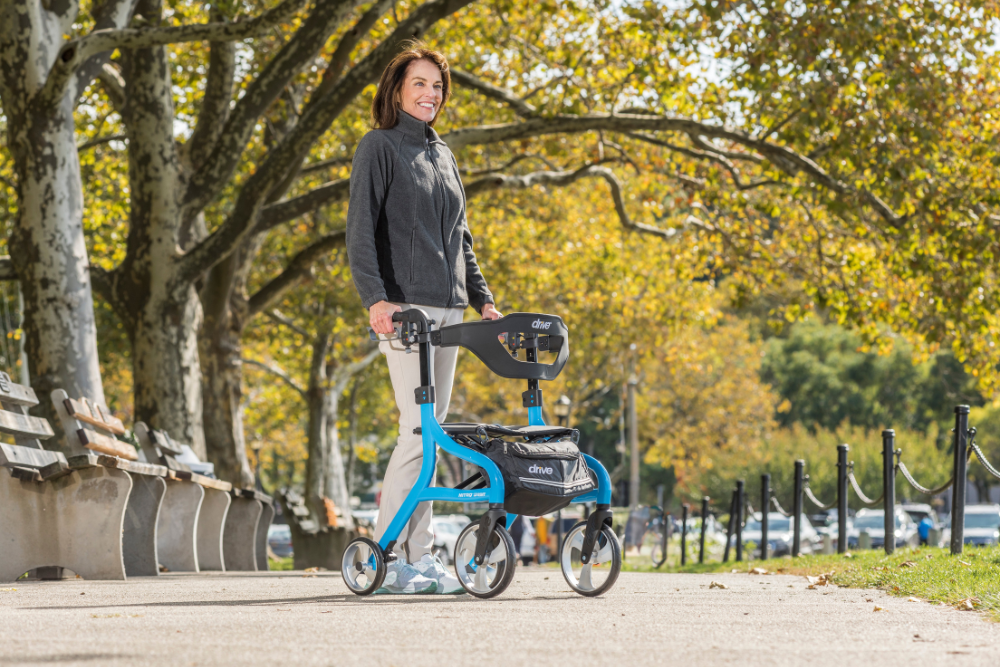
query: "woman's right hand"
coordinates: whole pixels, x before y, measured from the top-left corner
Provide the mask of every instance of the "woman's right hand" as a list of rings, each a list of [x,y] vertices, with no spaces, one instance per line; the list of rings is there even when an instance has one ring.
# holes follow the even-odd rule
[[[388,335],[394,333],[392,318],[393,313],[398,312],[402,312],[402,308],[398,306],[383,300],[372,305],[369,310],[370,320],[370,325],[375,333]]]

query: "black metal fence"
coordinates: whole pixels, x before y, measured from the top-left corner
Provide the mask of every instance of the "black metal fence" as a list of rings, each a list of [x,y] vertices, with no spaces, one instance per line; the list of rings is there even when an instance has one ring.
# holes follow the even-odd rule
[[[970,406],[960,405],[954,408],[955,418],[952,476],[946,483],[936,488],[928,488],[918,483],[905,465],[901,450],[895,447],[895,430],[889,429],[882,431],[882,493],[874,498],[864,493],[854,474],[854,462],[849,460],[849,445],[837,445],[837,495],[833,502],[823,503],[811,490],[804,460],[795,460],[793,510],[789,513],[778,503],[770,484],[770,475],[764,474],[761,479],[761,559],[768,558],[768,507],[793,521],[791,556],[797,556],[801,554],[802,520],[804,513],[803,501],[807,500],[821,510],[837,509],[837,552],[846,553],[848,544],[848,529],[849,491],[853,490],[857,503],[865,507],[883,506],[884,512],[884,551],[889,555],[895,550],[895,506],[897,473],[918,492],[934,497],[952,487],[950,552],[961,555],[964,544],[964,526],[966,503],[966,483],[955,484],[955,480],[967,480],[967,466],[973,455],[992,476],[1000,479],[1000,471],[989,462],[975,441],[976,428],[968,426]],[[728,561],[731,541],[735,534],[735,557],[737,561],[743,560],[742,531],[745,510],[752,512],[744,496],[744,480],[739,480],[733,493],[724,562]]]

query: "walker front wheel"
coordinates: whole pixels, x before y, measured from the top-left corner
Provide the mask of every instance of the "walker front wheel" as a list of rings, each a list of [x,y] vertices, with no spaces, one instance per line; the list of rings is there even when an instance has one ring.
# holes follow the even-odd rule
[[[455,567],[457,576],[464,589],[473,596],[485,599],[497,596],[507,588],[513,579],[517,558],[513,541],[507,531],[500,525],[496,526],[489,537],[484,562],[477,566],[475,562],[475,556],[479,527],[478,522],[469,524],[461,533],[455,546]]]
[[[621,546],[615,533],[608,526],[603,526],[598,534],[589,562],[584,564],[581,558],[587,525],[587,521],[581,521],[570,530],[560,549],[559,560],[563,576],[574,591],[585,596],[598,596],[610,589],[615,584],[621,569]]]
[[[350,542],[343,555],[341,572],[344,580],[351,592],[361,596],[369,595],[377,590],[382,584],[387,573],[387,567],[380,547],[373,541],[364,537],[358,537]]]

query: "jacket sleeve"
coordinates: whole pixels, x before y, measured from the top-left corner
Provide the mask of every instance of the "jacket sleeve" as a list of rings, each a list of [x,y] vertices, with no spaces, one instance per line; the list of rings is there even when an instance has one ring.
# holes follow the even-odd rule
[[[384,283],[380,273],[375,239],[376,229],[392,177],[393,161],[389,144],[373,130],[366,134],[359,143],[353,158],[350,180],[350,194],[347,217],[346,234],[346,244],[352,276],[363,305],[367,309],[377,302],[387,299]]]
[[[479,267],[474,250],[473,237],[468,227],[466,214],[467,208],[464,187],[462,191],[463,204],[462,217],[463,251],[465,259],[466,273],[466,289],[470,306],[478,313],[481,313],[483,307],[488,303],[495,304],[495,300]],[[452,160],[459,183],[462,183],[456,159],[452,153]]]

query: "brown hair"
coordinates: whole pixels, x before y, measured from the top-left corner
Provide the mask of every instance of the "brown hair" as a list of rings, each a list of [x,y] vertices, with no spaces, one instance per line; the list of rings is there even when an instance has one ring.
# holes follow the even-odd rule
[[[391,62],[382,73],[372,105],[371,112],[373,127],[379,129],[392,129],[398,122],[398,113],[401,108],[401,92],[409,65],[414,61],[425,59],[437,66],[442,75],[442,102],[434,117],[428,124],[433,126],[450,97],[450,79],[449,66],[444,55],[439,52],[428,49],[423,42],[413,39]]]

